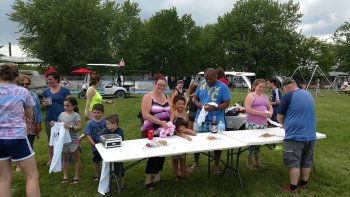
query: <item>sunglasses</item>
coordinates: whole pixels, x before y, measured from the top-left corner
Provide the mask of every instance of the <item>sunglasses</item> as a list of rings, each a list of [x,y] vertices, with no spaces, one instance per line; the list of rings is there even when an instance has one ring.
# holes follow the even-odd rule
[[[21,83],[22,86],[26,85],[30,85],[30,83]]]

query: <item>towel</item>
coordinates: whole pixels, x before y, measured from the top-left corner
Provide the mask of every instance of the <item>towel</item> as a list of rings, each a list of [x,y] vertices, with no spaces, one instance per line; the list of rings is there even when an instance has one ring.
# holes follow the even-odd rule
[[[281,127],[282,125],[281,124],[274,121],[269,118],[266,120],[271,124],[277,127]]]
[[[204,109],[205,104],[204,104],[198,116],[197,121],[197,122],[200,127],[205,120],[208,113],[209,112]],[[206,104],[216,107],[218,106],[218,104],[214,102],[211,102]]]
[[[70,136],[69,132],[64,128],[64,123],[62,123],[56,122],[52,128],[51,129],[51,135],[49,145],[54,147],[54,152],[49,171],[49,173],[54,172],[60,172],[62,169],[62,152],[63,146],[64,144],[72,142]]]
[[[167,128],[159,128],[160,133],[159,136],[159,137],[164,138],[168,136],[168,135],[171,136],[174,134],[175,129],[175,125],[171,122],[167,122]]]
[[[114,165],[112,165],[112,169],[110,169],[110,162],[108,162],[102,161],[102,168],[100,178],[98,189],[98,192],[103,195],[104,195],[109,192],[110,176],[110,170],[113,170]]]

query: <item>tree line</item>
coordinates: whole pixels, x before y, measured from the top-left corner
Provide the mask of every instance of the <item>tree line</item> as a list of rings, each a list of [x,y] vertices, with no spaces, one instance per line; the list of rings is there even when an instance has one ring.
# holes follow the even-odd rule
[[[209,67],[221,67],[226,70],[245,71],[255,72],[258,77],[268,77],[276,74],[289,76],[297,67],[317,64],[326,72],[332,70],[350,71],[350,25],[347,21],[336,30],[330,42],[313,37],[306,37],[297,29],[303,15],[300,11],[299,3],[295,3],[291,0],[285,3],[269,0],[238,0],[231,11],[218,18],[216,23],[207,25],[203,27],[197,26],[190,14],[179,15],[175,7],[161,10],[153,15],[149,19],[142,21],[140,17],[140,9],[138,4],[129,1],[119,4],[113,1],[91,0],[16,0],[12,6],[13,12],[8,14],[9,19],[19,23],[21,35],[19,41],[20,46],[28,54],[43,60],[48,64],[54,66],[63,73],[68,73],[76,68],[85,67],[87,63],[118,63],[122,57],[127,65],[120,71],[124,74],[161,72],[170,76],[192,75]],[[97,72],[110,72],[103,69]]]

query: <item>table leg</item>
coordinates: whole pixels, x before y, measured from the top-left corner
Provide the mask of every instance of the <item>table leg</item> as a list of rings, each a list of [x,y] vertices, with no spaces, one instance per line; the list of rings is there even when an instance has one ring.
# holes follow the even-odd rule
[[[116,165],[117,167],[117,169],[114,169],[114,165],[115,166],[113,162],[110,162],[110,190],[109,195],[112,196],[114,190],[116,189],[117,193],[117,196],[122,197],[123,194],[122,189],[123,189],[122,186],[122,165]],[[112,181],[115,180],[117,185],[115,189],[114,187],[113,189],[112,184],[113,186]]]
[[[210,167],[211,157],[210,152],[208,152],[208,177],[210,177]]]

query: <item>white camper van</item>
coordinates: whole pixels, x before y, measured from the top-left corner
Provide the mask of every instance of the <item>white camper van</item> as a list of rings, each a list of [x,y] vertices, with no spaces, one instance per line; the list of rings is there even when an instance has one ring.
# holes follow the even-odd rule
[[[251,81],[255,79],[255,73],[249,72],[241,72],[229,71],[225,71],[226,78],[228,79],[230,85],[234,87],[240,88],[244,88],[243,87],[251,89]],[[204,73],[203,71],[198,73],[199,81],[204,80]]]

